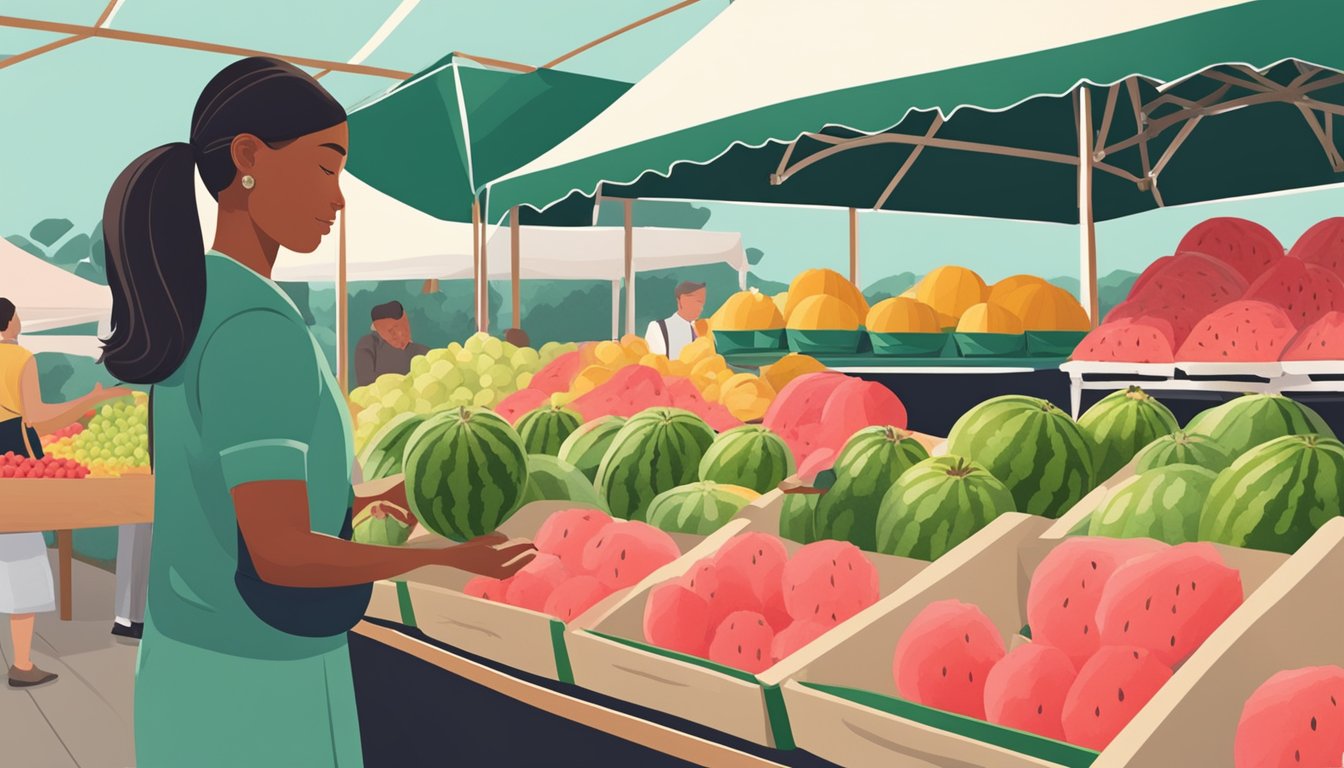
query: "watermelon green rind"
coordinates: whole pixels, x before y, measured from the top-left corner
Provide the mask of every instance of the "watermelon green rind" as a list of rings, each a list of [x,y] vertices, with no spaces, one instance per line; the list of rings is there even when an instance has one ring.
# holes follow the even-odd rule
[[[1091,437],[1096,446],[1096,479],[1101,482],[1112,476],[1127,464],[1138,451],[1159,437],[1177,431],[1179,422],[1167,407],[1135,385],[1109,394],[1086,411],[1078,421],[1079,426]]]
[[[1013,511],[1014,499],[1008,489],[983,466],[955,455],[925,459],[900,475],[883,499],[877,519],[877,551],[886,554],[933,561],[970,537],[1002,513]]]
[[[785,493],[783,497],[780,518],[780,537],[803,544],[809,544],[817,541],[815,514],[820,495],[813,493]]]
[[[818,504],[815,516],[816,538],[847,541],[866,551],[875,551],[877,546],[877,520],[883,497],[902,473],[928,457],[926,449],[908,433],[890,426],[873,426],[859,430],[846,443],[835,462],[836,482],[822,497]]]
[[[559,451],[557,457],[579,469],[591,481],[595,481],[598,469],[613,439],[625,422],[623,418],[613,415],[606,415],[591,420],[581,425],[566,438]]]
[[[1276,394],[1248,394],[1197,414],[1184,429],[1188,434],[1206,436],[1219,443],[1233,455],[1238,456],[1267,441],[1286,435],[1316,434],[1331,438],[1336,436],[1325,421],[1311,408],[1288,397]]]
[[[603,505],[592,483],[573,466],[553,456],[532,453],[528,458],[528,481],[520,507],[532,502],[544,500],[571,501],[579,505],[602,509]]]
[[[1149,471],[1131,478],[1116,486],[1090,517],[1088,535],[1116,538],[1152,538],[1172,545],[1198,540],[1201,509],[1217,477],[1214,471],[1188,464],[1175,464]]]
[[[732,518],[757,495],[754,491],[742,487],[711,482],[701,481],[680,486],[660,494],[651,501],[646,514],[649,524],[670,533],[682,533],[706,536],[718,530]]]
[[[1249,450],[1218,475],[1203,506],[1199,529],[1200,539],[1222,544],[1291,554],[1310,538],[1321,525],[1344,513],[1344,444],[1335,439],[1313,436],[1289,435],[1269,441]]]
[[[375,516],[367,509],[355,515],[352,521],[352,541],[360,543],[382,546],[400,546],[404,544],[412,531],[411,526],[390,515],[379,517]]]
[[[1181,429],[1171,434],[1161,436],[1139,451],[1134,460],[1136,473],[1143,473],[1160,467],[1185,464],[1199,466],[1218,473],[1232,464],[1232,453],[1209,437],[1202,435],[1190,435]]]
[[[406,446],[415,430],[424,422],[426,416],[413,413],[402,413],[396,415],[374,434],[359,457],[360,466],[365,480],[370,481],[384,478],[401,473]]]
[[[441,411],[427,419],[410,438],[404,462],[407,495],[413,514],[429,530],[456,541],[464,541],[493,532],[516,511],[523,496],[528,478],[527,459],[521,440],[505,420],[484,408],[464,408]]]
[[[1025,396],[1007,395],[990,399],[974,407],[953,425],[947,444],[948,454],[971,457],[984,466],[1014,494],[1015,511],[1051,518],[1064,514],[1096,485],[1094,442],[1066,413],[1047,401]]]
[[[557,455],[566,439],[580,426],[581,417],[573,411],[562,407],[548,406],[531,411],[518,420],[516,428],[528,454]]]
[[[632,416],[615,436],[599,467],[596,478],[597,491],[614,517],[643,521],[649,505],[658,494],[697,480],[700,461],[714,440],[714,433],[700,418],[687,411],[671,408],[652,408]]]
[[[757,425],[745,425],[728,430],[717,436],[699,464],[699,476],[701,480],[738,485],[763,493],[774,489],[786,478],[794,473],[796,467],[792,453],[785,442],[770,429]]]

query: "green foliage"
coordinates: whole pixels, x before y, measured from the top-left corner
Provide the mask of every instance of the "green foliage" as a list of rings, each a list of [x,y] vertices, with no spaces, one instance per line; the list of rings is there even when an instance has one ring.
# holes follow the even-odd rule
[[[51,247],[69,232],[73,227],[73,223],[66,219],[57,219],[53,218],[43,220],[33,227],[29,234],[30,238],[46,247]]]
[[[762,260],[765,254],[764,251],[757,248],[747,248],[745,251],[746,258],[748,264],[754,266],[759,264]]]
[[[68,269],[89,257],[91,240],[88,235],[79,234],[65,241],[50,259],[53,263],[64,268]]]
[[[46,257],[45,250],[40,246],[30,241],[26,238],[20,235],[11,235],[6,238],[9,242],[32,255],[42,258]]]
[[[868,286],[863,292],[869,304],[875,304],[885,299],[900,295],[915,285],[921,277],[909,272],[903,272],[898,274],[885,277]]]

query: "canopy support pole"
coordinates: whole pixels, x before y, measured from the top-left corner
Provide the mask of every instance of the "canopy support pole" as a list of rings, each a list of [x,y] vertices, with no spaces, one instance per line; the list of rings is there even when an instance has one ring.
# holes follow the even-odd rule
[[[1098,325],[1097,264],[1093,202],[1093,136],[1090,92],[1085,86],[1078,90],[1078,119],[1079,141],[1078,203],[1080,234],[1080,302],[1087,311],[1093,329]]]
[[[480,260],[479,272],[480,276],[480,305],[481,309],[480,332],[489,333],[489,277],[487,248],[489,227],[483,218],[480,224],[480,244],[479,248]]]
[[[337,346],[336,360],[339,386],[343,396],[350,392],[348,371],[349,349],[349,340],[347,258],[346,213],[344,208],[339,214],[340,218],[338,239],[337,310],[336,316]]]
[[[518,206],[513,206],[510,211],[509,218],[510,223],[512,311],[513,320],[512,327],[521,329],[520,282],[520,231]]]
[[[478,201],[473,200],[471,209],[472,231],[473,290],[476,327],[478,332],[483,331],[483,314],[480,299],[481,294],[480,285],[482,280],[480,254],[480,213]]]
[[[612,309],[611,322],[611,340],[615,341],[620,338],[620,304],[621,284],[621,280],[613,280],[611,284],[612,289],[611,296]]]
[[[633,264],[633,250],[632,199],[623,199],[624,219],[624,276],[626,288],[626,314],[625,329],[628,334],[634,334],[635,318],[635,286]]]
[[[859,245],[858,222],[857,209],[851,206],[848,210],[849,232],[849,281],[857,287],[858,283],[858,267]]]

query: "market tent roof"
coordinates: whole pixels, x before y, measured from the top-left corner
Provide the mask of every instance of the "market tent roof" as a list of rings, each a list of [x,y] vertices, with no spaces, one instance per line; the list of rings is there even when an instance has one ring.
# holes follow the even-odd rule
[[[624,278],[624,230],[620,227],[525,227],[520,227],[520,279],[617,281]],[[744,276],[748,265],[740,233],[651,227],[632,229],[633,271],[638,272],[725,263]],[[511,232],[506,228],[497,228],[487,244],[490,261],[489,279],[511,279]],[[472,278],[471,264],[464,264],[462,268],[448,276],[456,278]]]
[[[578,129],[629,89],[630,84],[568,72],[540,69],[525,73],[485,68],[451,54],[350,115],[351,153],[348,171],[376,189],[441,220],[471,222],[473,202],[485,183],[520,167],[551,148]]]
[[[0,293],[15,304],[26,332],[44,331],[95,322],[106,323],[110,317],[112,298],[108,288],[80,277],[39,257],[33,255],[4,239],[0,239],[0,274],[3,278]]]
[[[1078,152],[1073,100],[1065,98],[1081,81],[1110,86],[1138,75],[1136,100],[1119,88],[1110,131],[1134,133],[1143,106],[1157,103],[1168,84],[1216,64],[1247,65],[1259,74],[1289,59],[1344,70],[1344,54],[1333,31],[1344,21],[1344,4],[1327,0],[1171,0],[1116,7],[1057,0],[989,4],[974,0],[947,0],[933,5],[913,0],[839,0],[821,9],[807,0],[738,0],[682,48],[582,129],[536,160],[492,184],[489,195],[491,221],[518,203],[542,208],[574,191],[593,193],[601,182],[628,184],[646,175],[666,175],[680,164],[726,163],[669,189],[677,197],[735,199],[761,198],[786,144],[826,129],[833,139],[888,131],[978,141],[1042,152],[1057,144]],[[925,148],[924,155],[943,154],[937,204],[919,206],[915,180],[885,207],[1064,222],[1077,222],[1076,162],[1031,163],[1030,159]],[[1211,147],[1237,150],[1218,158],[1225,172],[1189,179],[1161,201],[1137,180],[1098,173],[1095,216],[1103,220],[1160,205],[1228,197],[1228,169],[1255,159],[1239,126],[1221,131]],[[844,180],[864,179],[878,167],[884,175],[877,193],[896,175],[911,147],[891,144],[884,164],[858,151],[828,171]],[[1286,179],[1267,163],[1248,172],[1236,195],[1339,181],[1330,167]],[[823,178],[810,191],[779,191],[768,201],[796,202],[818,197],[833,205],[874,206],[873,182],[848,200]],[[1295,115],[1297,134],[1320,157],[1322,143],[1291,100],[1255,112]],[[775,157],[751,157],[741,149],[776,143]],[[1177,139],[1166,134],[1153,143],[1153,164]],[[1107,97],[1094,99],[1094,126],[1104,125]],[[1305,85],[1295,75],[1279,72],[1274,87]],[[1136,145],[1124,156],[1106,158],[1142,166]],[[1321,85],[1331,73],[1300,73]],[[1258,84],[1254,76],[1234,66],[1238,78]],[[1112,179],[1129,194],[1109,195]],[[1186,84],[1187,94],[1207,85]],[[1192,106],[1172,101],[1168,109]]]

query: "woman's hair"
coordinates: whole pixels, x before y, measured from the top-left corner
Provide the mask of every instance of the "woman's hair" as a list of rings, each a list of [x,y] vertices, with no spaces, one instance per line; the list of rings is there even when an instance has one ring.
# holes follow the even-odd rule
[[[0,331],[6,331],[16,312],[16,308],[12,301],[6,298],[0,297]]]
[[[255,56],[235,62],[216,75],[202,91],[193,113],[189,142],[175,142],[155,148],[135,159],[114,182],[104,208],[105,267],[113,297],[110,337],[106,338],[101,362],[121,381],[152,384],[164,380],[180,366],[192,347],[201,324],[206,294],[205,250],[195,200],[194,172],[198,170],[206,188],[215,200],[238,174],[231,157],[231,141],[241,133],[254,135],[273,148],[347,120],[342,106],[310,76],[286,62]]]

